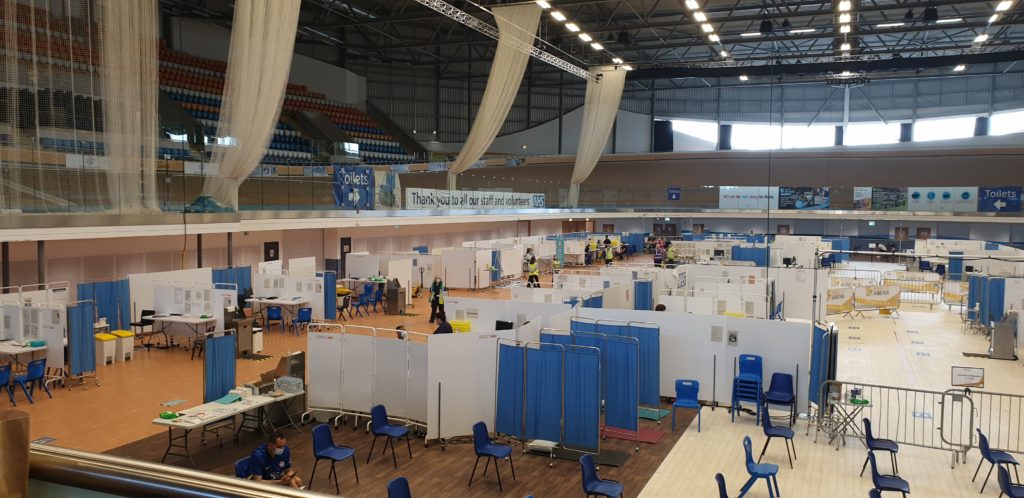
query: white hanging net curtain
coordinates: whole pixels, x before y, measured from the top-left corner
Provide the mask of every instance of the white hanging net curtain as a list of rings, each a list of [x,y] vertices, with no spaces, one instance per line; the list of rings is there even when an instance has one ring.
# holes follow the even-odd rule
[[[301,0],[236,0],[225,83],[217,132],[218,145],[213,146],[211,162],[218,165],[220,175],[206,178],[202,196],[192,205],[199,210],[238,210],[238,187],[260,163],[279,119],[289,75]]]
[[[590,68],[600,76],[599,81],[588,80],[579,143],[569,190],[569,206],[578,207],[580,184],[590,176],[603,152],[617,116],[625,81],[626,71],[618,66]]]
[[[538,28],[542,9],[533,3],[510,6],[495,7],[491,9],[499,30],[498,44],[485,91],[479,106],[479,110],[466,141],[458,156],[449,168],[449,175],[456,175],[468,169],[483,156],[500,130],[514,102],[530,58],[529,54],[515,47],[524,45],[531,46]]]
[[[101,48],[103,64],[101,71],[104,119],[104,138],[108,167],[108,187],[112,210],[122,212],[159,211],[156,184],[156,157],[159,127],[158,106],[158,9],[156,0],[99,0],[95,5],[99,11]]]

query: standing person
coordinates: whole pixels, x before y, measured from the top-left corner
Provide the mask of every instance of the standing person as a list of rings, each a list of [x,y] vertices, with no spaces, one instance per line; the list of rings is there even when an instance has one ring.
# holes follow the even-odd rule
[[[606,244],[604,251],[604,257],[606,265],[611,265],[613,261],[614,257],[614,250],[611,244]]]
[[[665,252],[664,248],[660,245],[656,245],[654,249],[654,265],[663,265],[665,258]]]
[[[668,262],[669,268],[675,268],[676,264],[676,250],[674,246],[670,242],[666,242],[667,247],[666,254],[666,258]]]
[[[440,312],[442,316],[444,313],[444,295],[446,291],[445,286],[440,276],[435,276],[434,280],[430,288],[430,303],[431,307],[430,322],[433,323]]]
[[[539,266],[535,257],[533,257],[528,264],[528,280],[527,287],[538,288],[540,287],[539,282]]]
[[[303,488],[303,482],[292,467],[290,455],[290,450],[287,445],[287,441],[282,432],[274,432],[265,444],[261,445],[252,452],[249,460],[248,477],[253,480],[260,481],[265,481],[295,488]]]

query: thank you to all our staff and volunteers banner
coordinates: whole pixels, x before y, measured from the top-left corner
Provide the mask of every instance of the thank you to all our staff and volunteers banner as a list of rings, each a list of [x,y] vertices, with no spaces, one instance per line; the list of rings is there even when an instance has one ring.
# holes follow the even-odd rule
[[[407,188],[405,192],[405,209],[482,209],[545,208],[545,195],[536,193],[491,192],[481,191],[454,191],[433,189]]]

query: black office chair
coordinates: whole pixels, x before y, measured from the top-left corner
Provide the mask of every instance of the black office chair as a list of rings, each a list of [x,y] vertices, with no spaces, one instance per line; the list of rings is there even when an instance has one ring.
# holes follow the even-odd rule
[[[143,347],[149,350],[152,346],[152,342],[146,342],[144,338],[145,331],[145,327],[149,327],[151,335],[152,334],[155,321],[151,319],[143,318],[141,317],[151,316],[155,314],[155,310],[144,309],[141,313],[138,321],[130,323],[136,337],[141,342],[139,347]]]

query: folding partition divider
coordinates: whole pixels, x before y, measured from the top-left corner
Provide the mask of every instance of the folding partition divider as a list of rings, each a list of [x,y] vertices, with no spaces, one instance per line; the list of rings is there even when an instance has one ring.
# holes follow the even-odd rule
[[[97,281],[78,284],[76,296],[79,301],[92,301],[95,305],[98,317],[106,318],[113,329],[128,329],[131,322],[131,302],[129,284],[127,279],[111,281]]]
[[[634,310],[653,310],[653,280],[634,280]]]
[[[208,403],[221,398],[236,386],[236,334],[225,334],[218,337],[208,334],[205,339],[204,353],[205,357],[204,366],[204,403]]]

